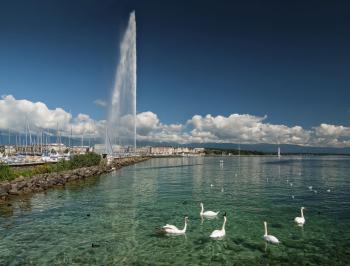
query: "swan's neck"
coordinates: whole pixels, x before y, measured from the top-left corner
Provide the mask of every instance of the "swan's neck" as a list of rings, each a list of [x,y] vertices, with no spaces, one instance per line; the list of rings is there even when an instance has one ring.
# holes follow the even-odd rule
[[[301,217],[304,218],[303,211],[303,209],[301,209]]]
[[[202,203],[201,206],[201,216],[204,212],[204,207]]]
[[[222,228],[222,231],[225,231],[226,217],[225,215],[224,220]]]
[[[183,229],[182,232],[186,232],[187,226],[187,221],[185,219],[185,224]]]
[[[264,223],[265,233],[264,235],[266,236],[267,234],[267,225],[268,224]]]

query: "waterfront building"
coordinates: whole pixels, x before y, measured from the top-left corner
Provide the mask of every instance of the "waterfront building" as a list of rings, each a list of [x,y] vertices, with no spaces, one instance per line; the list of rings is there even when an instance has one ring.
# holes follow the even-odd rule
[[[151,147],[149,146],[144,146],[142,147],[137,147],[136,150],[136,154],[143,155],[147,155],[151,154]]]
[[[174,155],[175,153],[175,148],[171,147],[151,147],[150,151],[151,155]]]

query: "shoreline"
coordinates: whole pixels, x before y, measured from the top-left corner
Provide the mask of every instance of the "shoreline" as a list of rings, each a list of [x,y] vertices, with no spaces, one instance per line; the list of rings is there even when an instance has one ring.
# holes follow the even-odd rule
[[[22,195],[40,192],[47,190],[51,188],[60,187],[64,186],[68,182],[85,179],[89,177],[96,176],[116,170],[123,168],[121,167],[132,165],[150,159],[149,157],[128,157],[126,158],[116,158],[110,165],[102,165],[102,164],[95,166],[79,168],[72,170],[34,175],[30,177],[19,177],[10,181],[2,181],[0,184],[0,204],[6,202],[12,198]]]

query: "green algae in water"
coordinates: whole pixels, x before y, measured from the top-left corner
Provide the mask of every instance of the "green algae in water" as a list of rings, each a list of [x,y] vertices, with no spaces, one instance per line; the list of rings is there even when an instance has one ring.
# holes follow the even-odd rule
[[[350,157],[319,157],[303,158],[289,157],[281,160],[271,157],[227,157],[223,158],[174,158],[153,159],[103,176],[69,184],[64,188],[13,200],[10,205],[0,206],[0,265],[46,265],[50,264],[101,265],[240,265],[350,265],[350,191]],[[186,236],[169,237],[157,234],[157,228],[167,223],[182,227],[184,214],[190,218]],[[208,237],[213,230],[221,228],[223,220],[222,215],[226,210],[228,219],[225,239],[218,241],[213,240]],[[263,223],[266,219],[270,234],[277,236],[282,242],[279,246],[266,245],[263,240]],[[206,210],[221,210],[217,219],[201,221],[199,202],[203,202]],[[301,206],[305,207],[306,223],[304,227],[295,226],[293,218],[300,215]],[[316,192],[309,190],[310,185]],[[222,159],[224,164],[218,163]]]

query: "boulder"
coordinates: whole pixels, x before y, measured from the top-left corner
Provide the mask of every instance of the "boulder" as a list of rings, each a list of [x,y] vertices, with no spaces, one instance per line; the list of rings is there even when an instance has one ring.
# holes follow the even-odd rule
[[[0,197],[8,195],[9,190],[11,189],[11,184],[7,182],[8,183],[5,183],[1,184],[0,189]]]
[[[22,192],[24,193],[28,193],[32,192],[32,189],[28,187],[24,187],[26,188],[23,188]]]
[[[8,192],[9,194],[14,195],[18,195],[19,193],[17,186],[17,183],[13,183],[12,185],[11,183],[11,187],[9,191]]]
[[[20,181],[22,182],[17,182],[17,188],[18,190],[22,190],[23,188],[27,186],[27,181]]]

